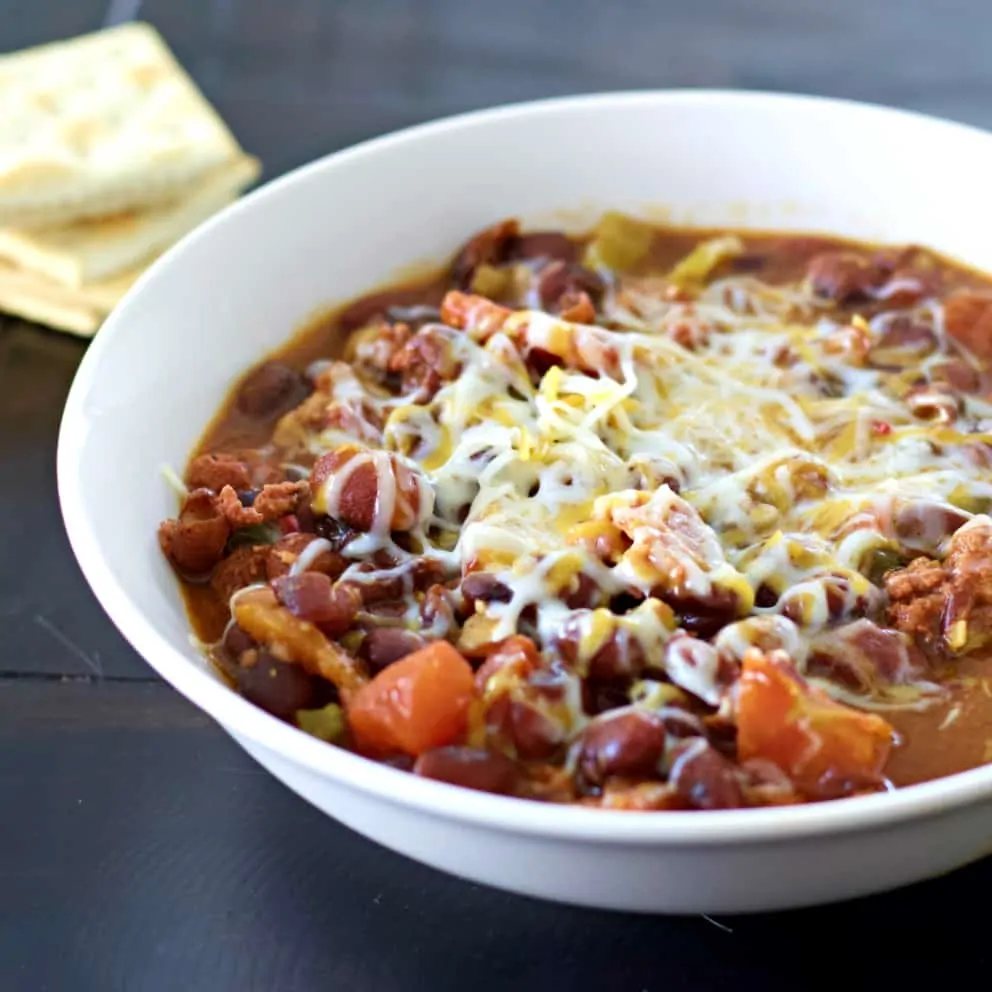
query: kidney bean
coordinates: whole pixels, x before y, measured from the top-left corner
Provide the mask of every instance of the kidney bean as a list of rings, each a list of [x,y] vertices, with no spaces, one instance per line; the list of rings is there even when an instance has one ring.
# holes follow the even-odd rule
[[[902,684],[922,676],[924,663],[915,645],[907,645],[897,631],[879,626],[866,618],[844,626],[832,629],[827,637],[817,639],[812,642],[806,670],[808,674],[829,678],[858,692],[869,693],[880,682],[884,684]]]
[[[868,351],[868,363],[873,366],[882,368],[891,367],[896,369],[917,363],[922,358],[936,350],[939,343],[936,335],[931,326],[906,316],[898,315],[888,322],[878,340]]]
[[[524,760],[540,760],[552,757],[563,741],[564,736],[560,727],[546,715],[529,703],[521,701],[511,701],[509,713],[509,734],[518,755]]]
[[[236,405],[242,413],[258,419],[271,420],[300,404],[312,391],[305,376],[285,364],[277,362],[266,362],[255,369],[240,383],[236,396]]]
[[[271,586],[279,602],[298,618],[317,624],[328,637],[340,637],[350,628],[361,605],[361,597],[352,585],[345,583],[333,583],[328,576],[317,572],[304,572],[297,575],[287,575],[272,580]]]
[[[476,673],[476,685],[480,693],[485,691],[488,680],[494,675],[505,668],[512,667],[514,674],[522,679],[527,677],[539,667],[541,659],[534,641],[530,638],[522,635],[513,635],[489,649],[485,660]]]
[[[287,574],[298,557],[314,539],[314,535],[309,533],[292,533],[284,536],[266,549],[265,566],[266,579],[271,580]],[[345,569],[348,563],[342,556],[334,551],[323,551],[313,559],[306,572],[318,572],[336,579]]]
[[[954,358],[934,365],[930,369],[930,374],[933,381],[945,384],[957,391],[968,394],[978,392],[981,387],[981,375],[972,365],[959,358]]]
[[[518,780],[518,774],[515,764],[504,755],[470,747],[448,746],[427,751],[418,758],[414,767],[414,773],[420,776],[480,791],[501,794],[512,793]]]
[[[591,722],[582,734],[579,766],[584,778],[592,784],[599,785],[611,774],[633,777],[655,777],[666,746],[666,735],[664,723],[652,713],[632,710],[621,714],[604,716]]]
[[[222,641],[222,645],[224,649],[232,659],[237,660],[247,650],[257,647],[257,643],[245,630],[236,624],[230,624],[226,630]]]
[[[391,578],[358,581],[349,579],[341,583],[355,589],[361,598],[363,605],[368,609],[376,608],[372,612],[382,612],[380,607],[393,602],[401,603],[405,592],[403,577],[396,576]],[[374,566],[363,563],[358,570],[364,572],[372,570]],[[404,615],[407,605],[403,603],[398,615]]]
[[[383,669],[426,645],[426,639],[415,633],[401,628],[375,627],[367,632],[358,650],[358,655],[366,661],[372,674],[376,674]]]
[[[317,512],[326,514],[359,531],[369,531],[375,523],[379,493],[379,471],[389,472],[392,477],[391,486],[395,492],[392,516],[389,522],[389,530],[404,531],[413,528],[420,518],[420,476],[393,454],[379,459],[357,445],[347,444],[321,456],[314,465],[311,476],[311,491],[313,495],[313,507]],[[339,473],[347,473],[343,483],[335,496],[334,505],[324,505],[334,478]]]
[[[407,772],[412,772],[415,766],[415,761],[414,756],[400,753],[398,754],[390,755],[380,760],[383,765]]]
[[[588,661],[588,676],[595,679],[608,680],[636,676],[643,670],[646,660],[643,644],[636,637],[618,629],[613,631],[602,646]]]
[[[563,362],[560,357],[540,347],[533,347],[526,353],[525,364],[527,368],[538,381],[553,367],[561,367]]]
[[[455,602],[453,593],[443,585],[436,583],[428,588],[420,607],[420,617],[423,628],[434,637],[447,639],[457,626],[455,615]]]
[[[671,601],[673,607],[680,616],[680,626],[686,631],[704,639],[714,636],[725,626],[736,618],[739,604],[735,593],[728,590],[720,590],[714,589],[707,599]]]
[[[569,608],[578,609],[595,608],[601,606],[605,598],[605,594],[600,587],[596,580],[581,571],[574,581],[572,590],[563,597],[566,604]]]
[[[508,602],[513,597],[509,588],[497,580],[493,573],[483,572],[471,572],[462,579],[461,586],[461,591],[466,600],[479,600],[485,602]]]
[[[840,304],[864,301],[870,298],[871,291],[885,278],[885,271],[868,259],[855,253],[846,251],[827,251],[813,257],[808,264],[806,274],[814,294]]]
[[[592,715],[597,715],[629,705],[629,681],[600,681],[585,679],[582,686],[583,694],[583,706],[586,712]]]
[[[211,655],[212,659],[221,670],[233,683],[237,684],[238,668],[241,656],[247,651],[255,649],[259,646],[244,629],[232,623],[227,626],[219,644],[215,648]]]
[[[202,576],[209,572],[223,556],[231,529],[229,522],[216,506],[213,493],[206,489],[197,489],[190,493],[183,502],[178,520],[167,520],[159,527],[159,540],[164,553],[172,560],[179,570],[190,576]]]
[[[298,709],[312,708],[315,698],[315,679],[304,671],[300,666],[280,661],[264,648],[241,655],[243,659],[250,660],[249,664],[242,663],[237,667],[235,675],[238,689],[245,698],[283,720],[290,720]]]
[[[552,309],[568,294],[577,295],[584,292],[594,304],[601,296],[605,288],[603,281],[596,273],[578,264],[561,261],[553,261],[542,269],[538,275],[537,291],[543,308]]]
[[[864,615],[874,604],[877,591],[869,590],[867,594],[852,595],[852,585],[849,576],[826,574],[810,580],[822,586],[830,621],[841,619],[845,615],[852,617]],[[801,627],[807,627],[812,619],[801,595],[795,595],[788,590],[779,600],[778,607],[782,616]]]
[[[680,747],[671,768],[669,779],[681,796],[695,808],[707,810],[737,808],[745,805],[744,798],[737,770],[733,764],[702,738],[692,738]]]
[[[762,583],[757,589],[755,597],[755,606],[759,608],[767,609],[775,606],[779,599],[779,595],[771,586],[766,583]]]
[[[952,507],[924,501],[914,501],[900,508],[894,516],[893,527],[896,537],[909,548],[915,548],[928,553],[935,552],[943,540],[959,529],[969,518],[967,514]]]
[[[770,256],[766,254],[753,253],[749,253],[727,260],[732,271],[742,273],[754,273],[760,271],[768,263]]]
[[[622,592],[612,597],[608,603],[608,607],[611,612],[619,616],[627,614],[637,608],[643,601],[643,597],[637,596],[627,592]]]
[[[558,260],[571,263],[578,260],[582,245],[558,231],[541,231],[517,236],[510,241],[507,252],[507,259],[511,261],[541,259]]]
[[[301,530],[305,531],[310,530],[318,536],[328,540],[335,552],[339,551],[347,545],[356,535],[355,531],[331,517],[324,515],[314,515],[312,509],[307,508],[311,518],[307,522],[310,526],[303,526],[304,519],[299,510]]]
[[[478,233],[469,240],[457,254],[452,264],[451,273],[453,282],[463,289],[469,289],[476,268],[484,264],[497,265],[505,261],[508,247],[518,233],[518,223],[514,220],[504,220],[493,225]]]
[[[400,375],[404,393],[411,394],[413,402],[426,403],[435,395],[442,385],[455,379],[461,370],[461,365],[454,352],[454,336],[457,332],[435,326],[430,326],[421,329],[412,337],[389,359],[389,371]]]
[[[494,740],[512,747],[522,760],[545,760],[552,757],[563,742],[564,734],[559,726],[529,702],[512,698],[506,694],[501,694],[491,702],[486,711],[486,726]]]

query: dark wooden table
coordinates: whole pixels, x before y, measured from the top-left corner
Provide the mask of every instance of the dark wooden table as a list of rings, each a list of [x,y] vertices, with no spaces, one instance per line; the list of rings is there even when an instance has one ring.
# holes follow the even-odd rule
[[[55,494],[54,449],[63,399],[85,345],[31,325],[0,322],[0,988],[4,992],[320,990],[521,990],[807,989],[836,978],[848,987],[977,981],[989,962],[992,861],[903,892],[836,907],[775,916],[727,919],[622,917],[541,904],[453,880],[380,849],[318,814],[262,772],[215,726],[154,676],[111,627],[83,582],[65,540]],[[1,0],[0,51],[79,33],[138,14],[156,24],[249,149],[264,158],[268,177],[367,136],[451,112],[510,100],[599,89],[699,85],[797,90],[882,101],[992,126],[992,5],[983,0],[803,3],[796,0],[549,0],[211,0]]]

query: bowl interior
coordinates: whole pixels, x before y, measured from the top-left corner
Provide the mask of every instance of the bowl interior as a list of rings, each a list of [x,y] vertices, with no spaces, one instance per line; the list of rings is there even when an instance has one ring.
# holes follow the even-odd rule
[[[475,229],[510,214],[531,222],[583,227],[603,209],[615,208],[683,223],[830,232],[865,238],[924,243],[992,271],[992,199],[985,194],[992,167],[992,136],[965,128],[907,114],[838,102],[764,95],[692,92],[608,96],[548,102],[465,116],[374,141],[305,168],[248,197],[187,238],[149,271],[105,325],[82,365],[66,409],[59,455],[60,492],[70,536],[85,572],[118,626],[163,674],[175,682],[181,666],[207,667],[191,642],[175,579],[156,546],[156,526],[175,511],[175,498],[159,472],[164,463],[179,469],[236,376],[283,340],[317,309],[377,286],[412,263],[442,261]]]

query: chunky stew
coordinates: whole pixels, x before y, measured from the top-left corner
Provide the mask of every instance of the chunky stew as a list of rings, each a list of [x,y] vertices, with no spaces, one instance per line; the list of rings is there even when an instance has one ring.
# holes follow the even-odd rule
[[[438,276],[365,297],[315,324],[240,380],[176,485],[182,494],[177,516],[160,525],[160,544],[182,581],[194,629],[215,664],[247,699],[329,743],[428,778],[531,799],[625,810],[715,809],[827,800],[911,784],[992,761],[992,281],[919,247],[879,247],[820,237],[663,229],[611,212],[583,238],[554,231],[524,232],[510,219],[476,234]]]

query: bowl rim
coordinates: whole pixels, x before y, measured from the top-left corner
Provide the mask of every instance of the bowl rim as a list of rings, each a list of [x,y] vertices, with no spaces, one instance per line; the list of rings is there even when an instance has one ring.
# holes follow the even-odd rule
[[[249,703],[176,648],[147,621],[139,604],[115,577],[86,513],[79,469],[87,425],[85,403],[103,356],[125,332],[133,311],[140,310],[143,287],[177,263],[188,246],[212,235],[215,227],[317,173],[394,148],[455,131],[468,132],[506,119],[644,106],[731,104],[743,109],[774,105],[792,113],[823,112],[903,120],[992,142],[992,133],[976,127],[916,112],[859,101],[777,92],[693,88],[605,92],[518,102],[452,115],[379,136],[311,161],[263,185],[215,215],[163,254],[136,282],[90,344],[75,374],[62,415],[57,447],[57,481],[60,506],[70,545],[84,576],[107,615],[135,650],[171,685],[238,739],[244,738],[301,768],[387,802],[426,814],[517,834],[603,844],[689,846],[762,843],[881,828],[914,819],[931,817],[992,798],[992,764],[882,794],[792,806],[710,811],[627,812],[554,804],[482,793],[434,781],[385,766],[317,740]]]

